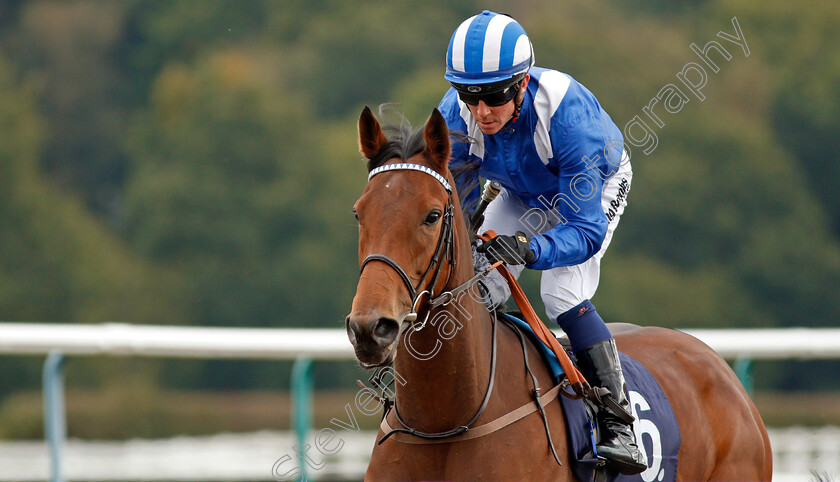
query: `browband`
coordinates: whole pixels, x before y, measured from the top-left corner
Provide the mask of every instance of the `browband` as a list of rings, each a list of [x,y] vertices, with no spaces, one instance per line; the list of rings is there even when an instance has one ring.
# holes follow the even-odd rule
[[[441,174],[428,167],[417,164],[407,163],[398,163],[396,164],[387,164],[371,170],[368,177],[368,182],[374,176],[382,172],[397,170],[413,170],[423,172],[437,179],[450,194],[452,193],[451,185],[449,183]]]

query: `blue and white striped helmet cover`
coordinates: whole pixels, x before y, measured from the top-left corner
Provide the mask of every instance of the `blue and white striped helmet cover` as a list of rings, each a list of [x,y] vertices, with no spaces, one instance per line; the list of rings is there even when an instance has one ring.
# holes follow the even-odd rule
[[[483,84],[501,81],[520,73],[527,72],[534,63],[533,49],[525,31],[518,22],[508,16],[486,10],[466,20],[457,28],[450,40],[446,58],[447,65],[445,77],[448,81],[463,84]]]

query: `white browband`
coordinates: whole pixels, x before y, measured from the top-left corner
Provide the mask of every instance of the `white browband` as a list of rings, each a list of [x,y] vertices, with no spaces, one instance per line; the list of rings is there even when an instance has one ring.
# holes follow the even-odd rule
[[[437,179],[450,194],[453,192],[448,181],[439,173],[428,167],[416,164],[408,163],[399,163],[397,164],[389,164],[381,166],[370,171],[368,178],[369,182],[373,176],[382,172],[397,170],[413,170],[423,172]]]

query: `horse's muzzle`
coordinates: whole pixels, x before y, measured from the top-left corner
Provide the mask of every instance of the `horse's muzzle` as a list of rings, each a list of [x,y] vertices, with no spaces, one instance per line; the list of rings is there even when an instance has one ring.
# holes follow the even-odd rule
[[[382,364],[388,357],[392,356],[393,346],[399,333],[400,324],[396,319],[385,317],[372,318],[351,314],[344,320],[349,340],[354,347],[356,356],[363,366],[370,366]]]

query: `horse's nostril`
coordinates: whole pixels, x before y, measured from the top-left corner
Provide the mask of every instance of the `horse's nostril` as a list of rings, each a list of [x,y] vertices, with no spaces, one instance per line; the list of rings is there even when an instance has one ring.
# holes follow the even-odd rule
[[[357,322],[353,320],[352,321],[349,315],[345,320],[345,324],[348,337],[352,345],[356,343],[358,339],[359,327]]]
[[[399,324],[396,320],[389,318],[379,318],[377,321],[372,332],[374,338],[380,343],[384,345],[390,344],[392,342],[396,339],[399,329]]]

